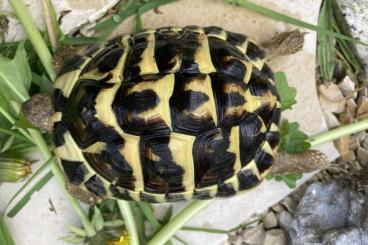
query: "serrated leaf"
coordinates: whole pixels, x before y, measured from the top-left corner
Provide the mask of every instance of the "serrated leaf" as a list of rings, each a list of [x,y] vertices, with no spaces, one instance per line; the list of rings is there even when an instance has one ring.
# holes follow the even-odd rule
[[[77,244],[83,244],[85,240],[85,238],[83,237],[78,236],[74,234],[72,234],[72,235],[64,237],[60,237],[59,239],[64,241],[68,243]]]
[[[69,231],[77,235],[82,237],[86,237],[87,235],[86,231],[85,231],[82,229],[74,226],[68,225],[67,227]]]
[[[30,86],[32,77],[30,67],[28,63],[28,58],[24,46],[24,42],[20,42],[18,46],[17,50],[13,59],[5,58],[7,57],[0,56],[0,90],[3,96],[8,100],[15,100],[23,102],[29,98],[28,90]]]
[[[275,178],[278,181],[283,181],[288,187],[292,189],[296,187],[297,181],[299,179],[302,177],[302,173],[289,173],[291,174],[280,175]]]
[[[295,88],[289,86],[287,82],[287,79],[285,73],[281,72],[276,72],[275,75],[275,85],[278,93],[280,97],[281,107],[282,110],[291,109],[294,104],[296,104],[296,100],[295,99],[297,92]]]
[[[104,222],[104,227],[119,227],[124,225],[124,221],[119,219],[115,220],[109,221]]]
[[[296,122],[289,123],[287,120],[284,120],[281,125],[280,134],[281,132],[281,140],[280,145],[282,150],[289,153],[295,153],[302,152],[310,148],[310,143],[306,140],[308,140],[308,136],[304,133],[299,130],[299,124]]]
[[[94,213],[92,219],[92,223],[96,230],[96,231],[100,231],[103,227],[104,221],[101,213],[99,209],[95,205],[94,209]]]

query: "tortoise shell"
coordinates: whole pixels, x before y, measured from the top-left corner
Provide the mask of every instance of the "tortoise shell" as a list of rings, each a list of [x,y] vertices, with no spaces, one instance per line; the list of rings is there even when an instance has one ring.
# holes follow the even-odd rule
[[[55,107],[53,137],[55,152],[70,183],[98,197],[115,197],[121,199],[154,202],[160,202],[232,196],[238,192],[248,190],[260,183],[273,163],[273,154],[279,142],[279,132],[278,125],[281,109],[272,71],[266,63],[264,51],[252,40],[243,35],[226,31],[218,27],[201,28],[190,26],[184,28],[168,27],[118,36],[102,44],[91,45],[83,53],[68,60],[61,69],[55,85],[54,102]]]

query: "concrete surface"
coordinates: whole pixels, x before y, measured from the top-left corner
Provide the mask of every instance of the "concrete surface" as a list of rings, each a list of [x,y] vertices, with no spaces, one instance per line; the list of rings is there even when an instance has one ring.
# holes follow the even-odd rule
[[[159,13],[149,12],[143,16],[143,24],[145,28],[173,25],[181,26],[190,25],[218,25],[230,30],[246,34],[261,42],[267,40],[277,33],[296,28],[273,20],[242,8],[228,5],[219,0],[180,0],[175,3],[161,7]],[[66,244],[56,238],[66,234],[66,224],[79,224],[77,218],[54,182],[52,180],[41,192],[34,195],[29,204],[13,219],[7,219],[17,244],[22,245],[36,244],[41,245],[51,244],[58,245]],[[316,38],[315,33],[309,31],[303,51],[290,56],[277,58],[270,63],[274,71],[282,70],[286,73],[289,83],[298,90],[297,103],[292,110],[286,112],[282,115],[292,121],[298,121],[305,132],[312,135],[327,129],[319,104],[315,84],[315,60]],[[266,181],[257,188],[249,192],[229,199],[215,200],[204,210],[190,221],[187,225],[227,229],[231,228],[243,222],[255,213],[260,213],[286,196],[292,191],[285,184],[273,181]],[[253,2],[260,4],[311,23],[316,23],[321,0],[281,0],[277,1],[269,0],[253,0]],[[228,236],[203,233],[178,232],[178,235],[192,245],[201,244],[223,244]],[[0,209],[18,187],[14,185],[3,185],[0,189]],[[74,15],[88,18],[91,12],[82,12],[90,7],[89,3],[84,5],[82,1],[73,1],[76,7]],[[333,160],[339,155],[332,144],[327,144],[319,148]],[[117,33],[131,32],[134,27],[134,18],[131,18],[118,29]],[[39,5],[30,5],[34,18],[41,19]],[[74,26],[79,25],[79,20],[69,21],[62,29],[67,30],[73,30]],[[11,26],[13,37],[22,37],[20,26]],[[57,213],[49,211],[48,198],[54,203]],[[185,205],[181,203],[173,205],[176,213]],[[159,212],[163,210],[167,204],[155,205]],[[309,174],[299,181],[299,185],[313,175]],[[112,1],[92,1],[99,3]],[[64,1],[53,1],[58,4]]]

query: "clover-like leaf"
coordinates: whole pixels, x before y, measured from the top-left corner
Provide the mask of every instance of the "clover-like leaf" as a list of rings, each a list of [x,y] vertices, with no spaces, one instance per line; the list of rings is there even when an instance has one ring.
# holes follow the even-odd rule
[[[304,133],[299,130],[299,124],[296,122],[289,123],[287,120],[284,120],[281,125],[280,134],[281,132],[281,140],[280,145],[282,150],[289,153],[295,153],[302,152],[310,148],[310,143],[306,140],[308,140],[308,136]]]
[[[296,104],[296,100],[295,99],[297,92],[295,88],[291,87],[288,85],[286,75],[282,72],[276,72],[275,75],[275,85],[278,93],[280,97],[281,107],[282,110],[291,109],[294,104]]]

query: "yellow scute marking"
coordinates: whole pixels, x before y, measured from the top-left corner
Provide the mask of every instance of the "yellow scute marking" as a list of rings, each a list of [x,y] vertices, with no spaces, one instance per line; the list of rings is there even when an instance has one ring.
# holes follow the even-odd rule
[[[160,72],[159,71],[155,59],[155,38],[154,33],[148,33],[147,37],[146,38],[147,42],[147,46],[143,52],[141,56],[142,60],[141,61],[138,65],[140,68],[140,75],[152,74],[156,74]]]
[[[240,154],[240,150],[239,145],[240,147],[239,136],[239,126],[237,126],[231,128],[230,136],[229,137],[230,145],[228,149],[228,151],[234,153],[236,157],[234,165],[234,173],[237,173],[241,168]]]
[[[206,74],[217,71],[216,70],[214,66],[213,66],[211,58],[210,53],[209,45],[207,37],[204,33],[199,33],[198,38],[199,46],[195,52],[195,61],[198,65],[200,73]]]
[[[132,87],[129,93],[137,92],[141,92],[148,89],[152,90],[156,93],[160,100],[160,102],[153,108],[137,115],[140,118],[148,122],[150,119],[161,118],[166,124],[171,129],[171,117],[169,104],[169,100],[173,92],[174,86],[174,74],[169,74],[156,81],[149,81],[140,83]]]
[[[169,148],[175,163],[180,166],[184,169],[183,181],[183,185],[187,191],[193,189],[194,181],[194,162],[192,156],[192,148],[196,137],[177,133],[172,132],[170,136]]]

